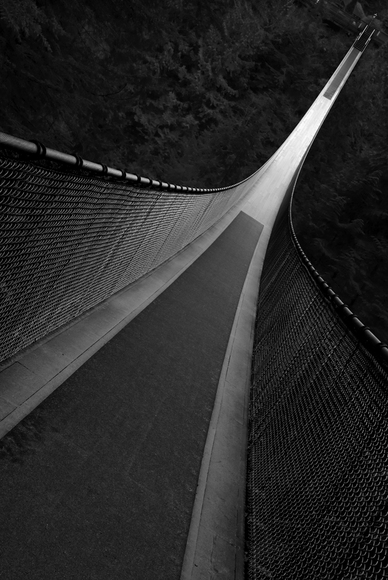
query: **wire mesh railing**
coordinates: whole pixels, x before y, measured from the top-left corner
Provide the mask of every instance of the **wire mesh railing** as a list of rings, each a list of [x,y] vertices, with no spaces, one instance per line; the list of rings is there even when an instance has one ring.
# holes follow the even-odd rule
[[[157,182],[94,164],[90,164],[102,169],[102,175],[50,167],[50,163],[23,159],[5,152],[0,157],[1,218],[0,223],[0,361],[9,361],[18,352],[61,327],[152,270],[178,252],[221,218],[246,192],[248,184],[244,182],[228,190],[200,190]],[[47,152],[41,145],[24,142],[45,157]],[[88,163],[74,157],[76,165],[89,168]]]
[[[284,215],[274,229],[265,260],[259,299],[253,365],[248,456],[247,513],[247,575],[249,579],[329,579],[384,578],[388,567],[388,350],[350,312],[316,274],[312,276],[293,239],[292,230]]]

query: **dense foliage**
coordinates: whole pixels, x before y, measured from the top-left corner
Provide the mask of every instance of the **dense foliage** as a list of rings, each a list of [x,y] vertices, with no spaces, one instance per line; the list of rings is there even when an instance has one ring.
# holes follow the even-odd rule
[[[294,215],[298,236],[310,259],[332,287],[351,308],[381,339],[388,343],[388,69],[388,45],[380,48],[370,47],[364,55],[325,123],[306,161],[295,196]]]
[[[235,182],[255,171],[278,147],[300,119],[348,49],[354,39],[323,25],[319,16],[290,0],[155,0],[86,0],[82,3],[77,0],[0,0],[1,66],[3,89],[0,95],[0,129],[20,137],[40,140],[46,145],[149,176],[187,185],[214,186]],[[370,47],[331,113],[308,157],[296,195],[295,216],[297,231],[312,260],[334,288],[377,333],[388,341],[388,315],[386,311],[388,225],[388,93],[387,77],[388,47]],[[369,2],[369,12],[381,9],[377,0]],[[383,21],[388,13],[383,11],[378,15]]]

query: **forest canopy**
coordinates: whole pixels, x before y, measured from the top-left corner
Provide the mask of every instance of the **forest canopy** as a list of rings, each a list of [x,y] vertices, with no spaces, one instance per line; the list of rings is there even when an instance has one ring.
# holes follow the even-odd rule
[[[0,95],[0,130],[27,139],[37,139],[47,146],[147,176],[185,185],[212,187],[235,183],[257,170],[280,145],[307,110],[355,39],[342,31],[323,24],[321,16],[292,0],[149,0],[116,0],[108,3],[101,0],[18,0],[0,0],[1,62],[3,89]],[[388,46],[369,46],[324,125],[306,161],[296,192],[294,211],[296,229],[301,242],[315,266],[339,294],[380,337],[388,342],[387,288],[388,214]],[[380,20],[387,25],[388,11],[383,2],[362,2],[367,13],[377,12]]]

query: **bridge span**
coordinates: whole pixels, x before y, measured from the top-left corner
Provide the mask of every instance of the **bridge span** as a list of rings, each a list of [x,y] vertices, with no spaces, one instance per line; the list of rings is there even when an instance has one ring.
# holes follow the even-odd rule
[[[209,190],[182,187],[140,177],[1,134],[0,183],[4,201],[1,296],[0,388],[1,482],[0,579],[99,578],[104,579],[307,578],[351,578],[362,569],[369,578],[380,577],[387,562],[386,431],[387,348],[362,325],[324,283],[298,247],[288,218],[292,195],[301,166],[326,117],[375,31],[366,27],[294,131],[267,163],[248,179],[231,187]]]

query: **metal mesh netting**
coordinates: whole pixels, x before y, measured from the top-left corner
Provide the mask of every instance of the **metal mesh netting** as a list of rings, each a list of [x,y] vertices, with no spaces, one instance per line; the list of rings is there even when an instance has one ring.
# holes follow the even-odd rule
[[[65,324],[161,264],[206,230],[245,194],[245,186],[215,193],[187,193],[146,189],[130,185],[126,181],[67,172],[4,156],[0,161],[0,186],[1,190],[0,223],[0,362],[8,359],[23,348]]]
[[[388,577],[388,442],[387,431],[388,409],[388,373],[349,331],[320,291],[305,267],[293,243],[287,222],[278,225],[271,240],[264,267],[259,300],[253,364],[253,384],[251,396],[247,499],[247,578],[252,579],[372,579]]]

